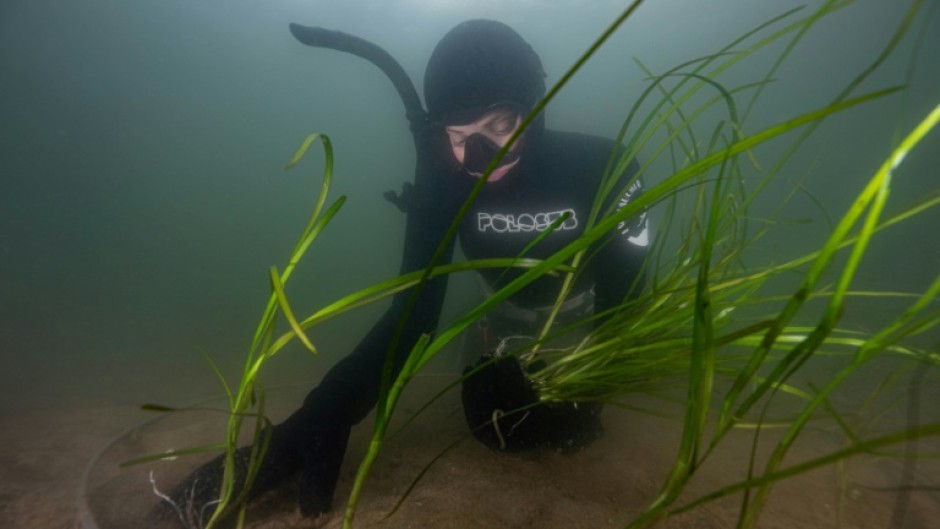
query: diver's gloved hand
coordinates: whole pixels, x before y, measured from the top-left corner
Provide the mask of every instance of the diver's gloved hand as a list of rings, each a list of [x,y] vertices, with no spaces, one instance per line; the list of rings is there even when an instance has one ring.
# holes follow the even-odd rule
[[[523,451],[545,446],[554,448],[563,452],[574,452],[586,446],[601,436],[603,432],[600,416],[601,405],[597,403],[539,403],[537,394],[531,386],[517,359],[511,356],[495,358],[488,355],[481,358],[474,367],[466,367],[464,374],[479,366],[479,371],[465,380],[462,389],[462,398],[466,419],[473,434],[477,439],[491,448],[511,452]]]
[[[474,436],[490,448],[512,452],[535,448],[542,444],[538,433],[543,427],[535,422],[540,418],[533,412],[538,400],[515,357],[509,356],[497,357],[485,355],[472,367],[465,368],[464,376],[474,369],[480,369],[464,380],[462,387],[462,399],[466,420]]]
[[[303,406],[283,422],[272,428],[269,445],[249,493],[249,498],[253,498],[299,475],[300,481],[298,504],[301,511],[305,516],[320,514],[331,510],[334,492],[351,427],[347,409],[331,399],[330,389],[321,385],[308,396]],[[164,501],[152,514],[158,519],[180,518],[206,521],[214,511],[213,502],[218,499],[222,482],[224,459],[223,454],[196,469],[168,494],[176,508]],[[252,447],[248,446],[236,450],[235,496],[243,489]]]

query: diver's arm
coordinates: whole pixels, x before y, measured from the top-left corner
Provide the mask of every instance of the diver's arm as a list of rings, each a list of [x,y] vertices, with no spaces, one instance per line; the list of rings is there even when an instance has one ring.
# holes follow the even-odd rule
[[[309,393],[302,406],[286,421],[275,428],[271,446],[276,447],[278,438],[288,438],[290,444],[297,443],[296,450],[300,456],[301,482],[298,499],[301,511],[308,516],[331,510],[334,491],[347,445],[351,427],[359,422],[376,406],[384,363],[392,340],[404,315],[409,292],[404,292],[396,298],[391,306],[352,352],[335,365],[326,375],[320,384]],[[394,359],[393,377],[397,375],[405,359],[420,335],[435,329],[446,289],[446,275],[428,281],[402,329]]]
[[[415,289],[409,289],[396,295],[391,306],[351,353],[328,372],[322,382],[343,385],[352,396],[348,402],[353,423],[360,421],[376,404],[385,360],[399,327],[401,331],[394,353],[393,376],[397,374],[414,345],[423,333],[433,333],[436,329],[447,286],[447,276],[438,276],[422,285],[410,311],[406,313]],[[415,134],[417,155],[414,184],[408,198],[405,236],[400,274],[404,274],[424,269],[430,265],[460,206],[460,197],[455,196],[452,186],[448,186],[448,171],[433,157],[434,133],[428,128]],[[451,263],[455,241],[450,240],[444,249],[436,266]],[[407,317],[401,326],[402,317]]]
[[[397,295],[391,306],[354,350],[329,371],[319,385],[308,394],[302,406],[284,421],[271,428],[268,446],[250,491],[252,497],[277,487],[287,479],[300,473],[298,504],[303,515],[314,515],[329,511],[332,507],[334,492],[352,426],[362,420],[376,404],[385,358],[411,295],[410,289]],[[411,205],[407,221],[402,273],[426,268],[453,217],[441,196],[421,185],[423,175],[418,174],[415,189],[423,189]],[[162,522],[176,520],[177,512],[169,506],[175,505],[194,513],[212,513],[205,506],[218,499],[223,482],[226,454],[222,454],[196,469],[168,494],[173,503],[161,502],[149,515]],[[394,362],[393,377],[397,373],[420,334],[435,331],[446,288],[446,275],[426,282],[402,329]],[[235,489],[240,490],[244,484],[253,448],[246,445],[235,452]],[[446,264],[452,259],[453,245],[452,241],[443,252],[440,264]]]
[[[299,470],[301,475],[298,502],[303,515],[316,515],[332,509],[333,496],[352,426],[361,421],[376,404],[383,367],[390,343],[398,327],[409,293],[399,294],[388,310],[353,351],[330,370],[318,386],[307,395],[302,406],[287,419],[273,428],[268,450],[253,489],[253,495],[272,488],[285,478]],[[398,373],[403,361],[421,333],[434,331],[446,288],[446,276],[428,281],[402,330],[392,376]]]
[[[646,212],[628,219],[604,238],[595,255],[592,263],[595,285],[595,312],[600,313],[621,305],[626,300],[638,297],[645,284],[645,274],[644,265],[648,252],[651,236]],[[638,179],[625,195],[619,198],[621,208],[643,192],[642,181]],[[638,163],[633,159],[621,181],[628,182],[638,168]],[[606,317],[600,321],[606,321]]]
[[[390,307],[349,356],[330,369],[320,384],[309,393],[302,406],[284,421],[270,429],[270,438],[263,462],[257,472],[249,495],[254,496],[277,486],[289,477],[301,474],[298,502],[303,515],[320,514],[331,509],[334,490],[352,426],[362,420],[376,404],[383,370],[391,342],[400,330],[392,367],[394,377],[421,334],[433,332],[437,324],[448,280],[444,276],[427,281],[401,327],[413,289],[398,294]],[[307,45],[335,49],[365,58],[380,68],[391,80],[403,101],[418,155],[414,184],[404,197],[393,196],[395,205],[408,211],[402,273],[423,269],[429,265],[456,211],[445,206],[451,193],[437,173],[441,169],[433,163],[433,136],[414,86],[399,64],[384,50],[360,38],[339,32],[292,24],[290,29],[296,38]],[[223,454],[197,468],[170,492],[172,504],[193,513],[210,513],[214,510],[204,508],[219,498],[227,456]],[[244,486],[253,448],[241,447],[235,454],[235,489]],[[158,519],[175,519],[177,512],[163,502],[151,514]],[[453,257],[453,241],[443,251],[437,264],[448,264]]]
[[[394,299],[391,306],[350,354],[329,370],[319,386],[309,393],[302,407],[283,423],[276,427],[271,445],[276,449],[278,438],[289,439],[289,443],[300,452],[302,458],[299,503],[303,514],[316,514],[329,510],[351,427],[362,420],[377,404],[384,365],[396,334],[401,328],[394,353],[392,375],[396,377],[404,361],[421,334],[435,332],[447,287],[447,276],[441,276],[427,281],[420,290],[410,312],[406,314],[414,288],[400,293]],[[401,274],[426,268],[430,263],[453,218],[454,212],[446,188],[440,187],[440,177],[426,150],[420,149],[413,196],[408,212]],[[447,264],[452,260],[454,243],[450,241],[437,264]]]
[[[351,353],[332,368],[324,378],[323,383],[342,386],[347,395],[340,401],[350,408],[350,418],[354,424],[359,422],[376,404],[385,359],[412,294],[411,288],[395,297],[391,306]],[[413,203],[408,214],[404,251],[401,273],[406,273],[425,268],[429,263],[450,221],[441,214],[441,209],[433,207],[433,203]],[[395,353],[393,376],[397,374],[402,364],[422,333],[432,333],[436,329],[447,286],[447,276],[440,276],[429,280],[425,283],[401,330]],[[452,258],[454,243],[450,242],[439,264],[448,264]]]

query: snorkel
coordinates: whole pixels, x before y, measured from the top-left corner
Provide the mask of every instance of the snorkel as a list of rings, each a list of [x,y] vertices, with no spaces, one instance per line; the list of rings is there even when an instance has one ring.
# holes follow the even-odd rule
[[[289,30],[302,44],[349,53],[367,60],[383,71],[395,87],[403,103],[419,157],[432,154],[452,170],[464,170],[471,175],[480,176],[501,147],[492,138],[468,136],[465,156],[461,163],[454,158],[444,128],[449,125],[470,123],[498,105],[509,105],[524,117],[545,94],[544,73],[539,56],[510,26],[491,20],[470,20],[456,26],[445,35],[435,48],[428,62],[424,80],[424,92],[427,110],[423,106],[413,83],[400,64],[384,49],[359,37],[338,31],[292,23]],[[544,128],[544,119],[540,116],[526,130],[526,144],[531,145]],[[500,163],[500,168],[518,163],[524,145],[521,141]],[[406,184],[402,195],[386,192],[385,197],[404,210],[410,185]],[[429,133],[433,136],[431,144],[427,143]]]

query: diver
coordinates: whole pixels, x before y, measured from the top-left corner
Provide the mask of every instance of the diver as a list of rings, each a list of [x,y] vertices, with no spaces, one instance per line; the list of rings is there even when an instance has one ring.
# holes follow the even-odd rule
[[[426,268],[459,209],[499,149],[504,146],[545,93],[545,76],[539,56],[511,27],[493,20],[472,20],[457,25],[440,40],[428,61],[424,83],[425,112],[400,66],[383,52],[341,43],[356,37],[292,24],[293,35],[306,44],[341,49],[370,59],[387,73],[403,97],[417,150],[415,181],[400,194],[386,193],[386,198],[408,213],[401,274]],[[609,139],[548,129],[540,115],[524,132],[491,175],[459,227],[458,238],[467,258],[515,257],[552,226],[554,230],[527,251],[526,257],[546,258],[582,234],[609,157],[619,146]],[[305,516],[329,512],[351,429],[376,406],[385,359],[410,292],[396,295],[392,305],[350,354],[333,366],[292,415],[271,429],[270,443],[250,495],[254,496],[300,474],[298,506]],[[489,352],[481,358],[480,370],[465,381],[461,393],[468,425],[478,439],[496,450],[514,451],[545,447],[572,453],[602,435],[599,403],[538,404],[518,361],[510,354],[490,362]],[[642,287],[642,270],[649,238],[645,214],[620,225],[611,236],[597,244],[559,315],[568,321],[614,309]],[[482,347],[495,355],[511,336],[537,336],[559,292],[561,278],[543,277],[520,291],[487,316],[486,334],[494,339]],[[442,276],[427,281],[402,329],[395,358],[396,372],[421,334],[436,331],[448,279]],[[218,497],[222,457],[201,466],[170,495],[180,501],[209,501]],[[621,179],[628,191],[609,200],[621,207],[643,191],[634,160]],[[487,269],[480,275],[485,289],[496,290],[518,275],[518,271]],[[500,427],[495,410],[508,411],[529,405],[528,410]],[[452,241],[439,264],[450,262],[455,248]],[[238,450],[238,461],[247,460],[249,447]]]

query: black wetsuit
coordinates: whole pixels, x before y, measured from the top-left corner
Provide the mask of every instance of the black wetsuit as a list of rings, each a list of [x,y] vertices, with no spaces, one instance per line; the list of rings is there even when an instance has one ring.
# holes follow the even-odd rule
[[[428,115],[411,121],[417,155],[415,182],[402,204],[408,212],[401,273],[425,269],[477,179],[461,169],[450,151],[443,125],[458,114],[475,115],[495,102],[508,101],[530,110],[545,92],[544,75],[538,55],[509,27],[495,21],[477,20],[460,24],[441,40],[430,59],[424,81]],[[603,171],[615,146],[611,140],[585,135],[546,130],[540,116],[527,131],[518,164],[499,181],[487,183],[460,226],[458,239],[467,258],[514,257],[565,211],[571,217],[526,253],[526,257],[546,258],[583,233]],[[332,368],[295,413],[274,428],[264,462],[253,486],[253,494],[273,487],[291,475],[301,474],[299,505],[305,515],[329,511],[352,424],[360,422],[376,405],[384,362],[411,292],[398,293],[389,309],[351,353]],[[575,288],[575,295],[593,288],[595,313],[619,305],[635,283],[646,253],[646,220],[642,217],[622,224],[611,237],[596,244]],[[446,290],[447,276],[427,281],[403,329],[396,350],[396,369],[422,333],[435,333]],[[221,457],[197,469],[171,495],[182,503],[198,503],[217,497],[223,461]],[[521,307],[537,307],[553,303],[561,280],[542,277],[509,299]],[[577,405],[543,417],[542,423],[555,431],[558,420],[569,422],[575,435],[581,423],[600,422],[595,413],[585,421]],[[496,362],[500,370],[515,369],[510,378],[521,382],[525,400],[533,397],[516,363]],[[519,271],[488,270],[483,274],[490,282],[511,280]],[[621,206],[642,190],[639,181],[625,193],[608,200]],[[488,419],[488,402],[468,413],[468,424]],[[488,399],[491,386],[484,384],[468,394]],[[636,170],[635,161],[620,179],[621,190]],[[238,451],[236,460],[241,468],[251,451],[246,447]],[[540,446],[536,439],[525,438],[516,449]],[[438,265],[452,261],[453,241]],[[584,441],[572,440],[577,446],[589,442],[600,433],[592,432]],[[474,376],[464,384],[464,406],[468,405],[467,388]],[[493,447],[494,439],[480,439]]]
[[[536,236],[552,215],[571,209],[569,220],[530,251],[530,257],[545,258],[582,233],[600,180],[614,145],[610,140],[586,135],[547,130],[535,131],[535,137],[529,138],[519,165],[498,182],[488,183],[460,227],[459,238],[467,258],[513,257]],[[314,460],[304,462],[303,478],[326,485],[330,498],[300,498],[301,506],[310,512],[328,510],[351,426],[361,421],[376,405],[384,360],[410,292],[403,292],[353,351],[334,366],[306,399],[301,409],[276,428],[271,450],[278,450],[278,438],[309,440],[301,453]],[[460,206],[476,180],[429,155],[435,150],[429,146],[419,157],[415,184],[409,200],[402,273],[426,267]],[[614,239],[606,241],[588,264],[579,289],[594,287],[596,312],[621,304],[640,270],[646,253],[646,219],[641,218],[624,225]],[[404,327],[397,347],[397,368],[421,334],[435,332],[445,293],[447,277],[429,280]],[[540,305],[551,302],[558,290],[551,278],[542,278],[517,294],[512,301],[524,305]],[[639,184],[626,195],[614,198],[622,205],[639,191]],[[441,262],[450,262],[453,252],[453,242]],[[622,178],[625,183],[636,169],[636,162]],[[292,434],[280,437],[278,430]],[[322,489],[314,484],[308,490]]]
[[[543,130],[537,142],[529,142],[519,165],[501,180],[486,185],[460,226],[459,239],[465,255],[470,259],[516,256],[556,218],[566,211],[572,213],[566,221],[528,252],[528,257],[545,258],[572,241],[583,232],[599,182],[613,147],[611,140],[580,134]],[[309,397],[347,403],[352,423],[360,421],[375,405],[383,362],[408,296],[407,292],[398,295],[390,308],[354,350],[327,373],[321,385]],[[450,172],[438,165],[438,173],[426,182],[417,182],[410,205],[401,273],[425,268],[460,206],[477,179],[463,172]],[[614,240],[606,241],[588,264],[588,272],[582,274],[574,292],[595,287],[595,311],[599,312],[620,304],[639,273],[646,253],[646,220],[641,218],[630,222]],[[446,290],[446,276],[428,282],[405,326],[398,347],[399,364],[422,333],[434,333]],[[561,280],[544,276],[511,298],[516,305],[534,307],[553,303]],[[516,275],[488,269],[484,274],[490,282],[498,276],[504,284]],[[637,183],[626,196],[618,197],[621,206],[641,189]],[[454,250],[452,243],[441,264],[449,263]],[[625,183],[636,169],[636,162],[622,179]]]

